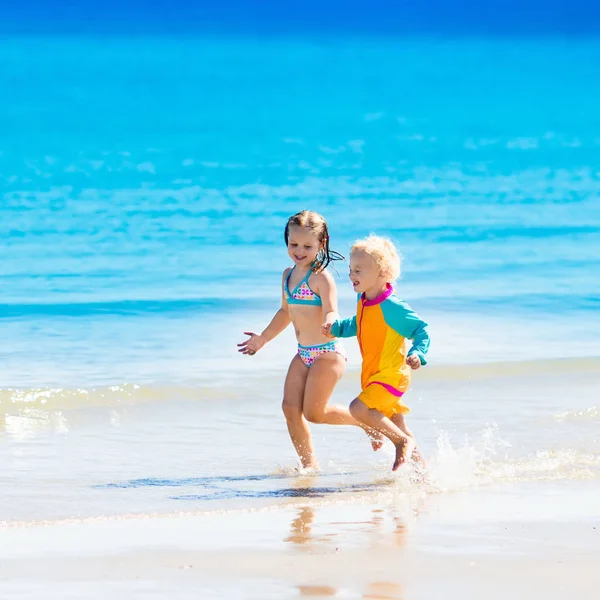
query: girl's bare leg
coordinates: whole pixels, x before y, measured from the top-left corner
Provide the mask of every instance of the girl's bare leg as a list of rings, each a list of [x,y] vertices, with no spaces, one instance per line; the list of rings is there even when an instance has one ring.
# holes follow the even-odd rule
[[[308,371],[304,392],[303,413],[307,420],[314,423],[322,423],[334,425],[351,425],[361,427],[369,435],[373,449],[377,451],[382,445],[382,438],[380,434],[353,417],[347,408],[339,405],[328,405],[329,401],[336,385],[344,373],[346,365],[343,357],[336,353],[331,352],[324,354],[317,358]]]
[[[308,372],[308,368],[296,354],[290,365],[284,385],[284,396],[282,406],[291,440],[304,468],[318,468],[318,463],[315,456],[311,435],[307,422],[303,415],[303,401]]]
[[[355,418],[370,427],[381,433],[390,439],[396,448],[396,455],[392,470],[395,471],[411,456],[416,446],[414,439],[406,434],[387,417],[378,410],[368,408],[360,399],[356,398],[350,405],[350,412]]]

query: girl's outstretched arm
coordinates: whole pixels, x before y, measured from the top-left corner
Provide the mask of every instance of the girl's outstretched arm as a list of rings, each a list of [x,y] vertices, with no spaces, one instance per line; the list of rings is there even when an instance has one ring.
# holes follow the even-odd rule
[[[251,337],[238,345],[239,351],[241,354],[253,355],[263,347],[267,343],[278,335],[290,324],[291,320],[289,314],[287,301],[283,291],[283,282],[287,276],[290,269],[286,269],[283,274],[282,283],[282,301],[281,308],[277,311],[269,324],[260,335],[253,332],[245,332],[243,334]]]

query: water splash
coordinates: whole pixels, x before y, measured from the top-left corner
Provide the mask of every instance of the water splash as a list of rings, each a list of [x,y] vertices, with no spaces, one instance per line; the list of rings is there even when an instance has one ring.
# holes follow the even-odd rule
[[[589,407],[589,408],[574,410],[570,410],[554,415],[553,418],[558,421],[574,421],[578,420],[585,421],[595,421],[600,420],[600,408],[596,407]]]
[[[471,442],[467,437],[462,444],[453,443],[450,434],[444,431],[440,432],[437,441],[437,450],[430,462],[430,472],[432,481],[440,491],[452,491],[499,483],[532,482],[600,479],[600,454],[590,447],[584,449],[562,448],[540,448],[524,456],[511,456],[511,447],[500,435],[496,426],[482,430],[477,439]]]

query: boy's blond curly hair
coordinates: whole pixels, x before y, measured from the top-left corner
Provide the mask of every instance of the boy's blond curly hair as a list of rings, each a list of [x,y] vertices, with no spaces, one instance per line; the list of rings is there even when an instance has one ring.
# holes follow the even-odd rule
[[[356,241],[351,248],[351,253],[357,251],[362,251],[373,257],[379,266],[381,274],[385,276],[391,284],[401,277],[401,257],[392,241],[387,238],[371,234],[366,238]]]

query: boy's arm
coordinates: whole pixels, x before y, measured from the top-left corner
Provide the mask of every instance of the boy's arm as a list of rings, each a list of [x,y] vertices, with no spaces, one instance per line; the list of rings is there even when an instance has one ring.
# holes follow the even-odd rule
[[[353,337],[357,335],[356,316],[347,319],[335,321],[331,327],[331,335],[334,337],[343,337],[341,338]]]
[[[385,301],[382,305],[382,309],[386,323],[404,338],[412,340],[413,344],[408,353],[408,356],[416,355],[419,359],[421,366],[427,364],[426,355],[430,345],[430,338],[428,330],[428,324],[418,316],[416,312],[405,302],[397,298],[393,297]]]

